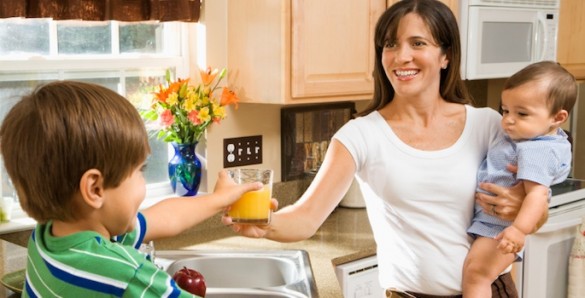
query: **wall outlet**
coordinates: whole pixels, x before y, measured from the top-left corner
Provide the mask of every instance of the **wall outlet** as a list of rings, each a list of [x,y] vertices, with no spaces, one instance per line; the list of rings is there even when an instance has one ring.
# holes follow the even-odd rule
[[[262,164],[262,135],[257,136],[253,136],[224,139],[223,143],[224,153],[224,168],[234,167],[257,164]]]

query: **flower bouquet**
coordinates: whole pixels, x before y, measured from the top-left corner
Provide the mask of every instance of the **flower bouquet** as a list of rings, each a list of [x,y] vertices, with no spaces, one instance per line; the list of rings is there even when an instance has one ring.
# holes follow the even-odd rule
[[[197,85],[189,85],[189,79],[179,79],[172,81],[168,69],[165,78],[166,84],[158,86],[153,93],[152,105],[148,109],[141,112],[142,117],[148,124],[149,130],[157,134],[157,138],[172,144],[176,154],[169,162],[169,176],[173,190],[176,194],[184,196],[191,196],[196,194],[199,187],[201,176],[201,163],[195,153],[195,147],[207,128],[213,123],[220,123],[226,116],[225,107],[234,103],[237,109],[238,98],[236,94],[227,87],[223,87],[219,99],[215,95],[215,91],[219,88],[219,84],[226,75],[226,69],[219,70],[208,67],[200,72],[202,82]]]

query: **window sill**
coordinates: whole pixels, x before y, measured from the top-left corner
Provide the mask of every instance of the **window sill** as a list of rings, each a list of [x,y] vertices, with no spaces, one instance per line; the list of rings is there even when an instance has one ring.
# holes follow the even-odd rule
[[[5,222],[0,222],[0,234],[3,234],[17,232],[33,229],[36,224],[36,221],[28,216],[21,208],[19,204],[15,204],[13,208],[12,215],[12,220]],[[147,196],[140,206],[140,210],[147,208],[163,200],[173,196],[172,193],[158,193],[154,192],[151,194],[147,194]],[[197,195],[202,195],[206,193],[201,192]]]

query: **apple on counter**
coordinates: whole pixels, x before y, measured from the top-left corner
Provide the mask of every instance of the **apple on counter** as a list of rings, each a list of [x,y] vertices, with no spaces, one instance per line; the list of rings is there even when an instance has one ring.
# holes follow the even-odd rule
[[[177,284],[180,288],[193,294],[202,297],[204,297],[206,293],[206,286],[204,278],[202,274],[195,270],[184,267],[173,274],[172,278]]]

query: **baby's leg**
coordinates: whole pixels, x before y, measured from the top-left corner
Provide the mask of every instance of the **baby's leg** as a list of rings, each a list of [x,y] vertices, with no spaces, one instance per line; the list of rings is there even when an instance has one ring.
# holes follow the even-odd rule
[[[483,237],[478,237],[473,243],[465,261],[463,271],[463,295],[465,298],[474,297],[485,297],[492,298],[491,285],[496,278],[515,260],[516,255],[511,253],[505,254],[501,253],[496,247],[498,242],[494,239]]]

